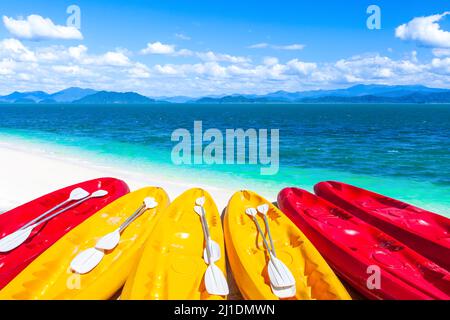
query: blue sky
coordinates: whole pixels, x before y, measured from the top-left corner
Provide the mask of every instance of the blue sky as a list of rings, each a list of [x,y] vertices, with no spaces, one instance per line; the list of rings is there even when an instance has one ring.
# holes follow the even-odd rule
[[[208,94],[245,93],[262,93],[279,90],[291,91],[349,86],[357,83],[422,84],[441,87],[450,86],[450,16],[445,14],[450,8],[444,1],[374,1],[356,0],[276,1],[137,1],[65,1],[23,0],[19,2],[1,2],[0,12],[3,19],[0,31],[0,94],[16,90],[58,90],[72,85],[122,91],[131,90],[154,96],[167,95],[183,95],[196,96]],[[81,11],[81,30],[56,29],[66,26],[66,7],[77,4]],[[366,25],[368,5],[377,4],[381,10],[381,30],[369,30]],[[406,23],[403,33],[395,30]],[[46,24],[42,19],[50,19],[51,25]],[[433,28],[432,32],[422,32],[429,27]]]

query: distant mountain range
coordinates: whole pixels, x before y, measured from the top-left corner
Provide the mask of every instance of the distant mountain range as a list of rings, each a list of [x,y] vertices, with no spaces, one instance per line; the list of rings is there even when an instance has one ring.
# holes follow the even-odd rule
[[[140,104],[173,103],[221,104],[284,103],[450,103],[450,89],[431,88],[424,86],[414,86],[356,85],[348,88],[332,90],[319,90],[296,92],[279,91],[263,95],[239,94],[193,98],[184,96],[164,97],[147,97],[134,92],[124,92],[98,91],[90,89],[70,88],[51,94],[42,91],[24,92],[14,92],[5,96],[0,96],[0,103],[31,104],[35,103],[46,104],[62,103],[87,104]]]

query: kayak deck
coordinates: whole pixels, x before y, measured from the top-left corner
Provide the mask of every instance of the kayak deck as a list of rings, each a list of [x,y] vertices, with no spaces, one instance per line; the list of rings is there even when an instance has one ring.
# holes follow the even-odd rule
[[[387,233],[448,270],[450,270],[450,219],[400,201],[376,193],[343,183],[331,181],[319,183],[315,187],[315,193],[322,197]]]
[[[278,197],[278,202],[281,208],[297,225],[308,237],[340,275],[368,298],[381,299],[450,299],[450,273],[381,231],[328,202],[304,190],[296,188],[288,188],[281,191]],[[380,268],[380,287],[369,288],[367,282],[370,276],[369,269],[374,266]]]
[[[53,300],[78,299],[82,300],[91,299],[108,299],[123,286],[128,275],[139,257],[139,253],[161,213],[169,203],[168,197],[164,190],[153,187],[149,187],[127,194],[101,210],[64,236],[34,261],[0,292],[0,299],[13,299],[28,300],[32,299]],[[94,247],[99,238],[115,230],[142,205],[143,201],[147,197],[153,197],[159,205],[155,209],[147,210],[122,232],[120,241],[116,248],[107,252],[98,266],[86,274],[78,274],[70,269],[70,263],[79,253],[89,248]]]
[[[101,178],[73,185],[41,197],[28,203],[0,215],[0,238],[8,235],[56,205],[68,199],[70,192],[76,188],[82,188],[90,193],[102,189],[108,191],[108,195],[101,198],[91,199],[59,215],[47,222],[34,229],[29,238],[22,245],[11,251],[4,253],[0,253],[0,289],[2,288],[43,252],[70,230],[113,201],[129,192],[129,189],[125,182],[111,178]]]
[[[216,241],[219,245],[221,250],[221,259],[215,263],[226,276],[224,243],[221,219],[217,208],[211,196],[205,191],[201,189],[191,189],[181,195],[164,211],[153,232],[146,243],[142,256],[126,283],[121,296],[122,300],[189,300],[222,299],[226,297],[210,295],[206,290],[204,282],[204,275],[208,266],[203,258],[203,252],[205,241],[202,228],[201,218],[194,210],[196,199],[202,197],[206,199],[204,206],[212,240]]]
[[[262,204],[269,204],[268,219],[278,258],[285,263],[294,276],[296,283],[297,291],[293,299],[305,300],[316,299],[330,300],[335,299],[351,299],[339,280],[316,249],[297,227],[279,210],[265,199],[250,191],[241,191],[234,194],[229,202],[224,219],[224,229],[228,259],[236,282],[245,299],[255,300],[278,299],[274,294],[271,289],[267,271],[268,255],[253,219],[244,212],[248,208],[254,208]],[[258,216],[259,223],[264,230],[264,220]]]

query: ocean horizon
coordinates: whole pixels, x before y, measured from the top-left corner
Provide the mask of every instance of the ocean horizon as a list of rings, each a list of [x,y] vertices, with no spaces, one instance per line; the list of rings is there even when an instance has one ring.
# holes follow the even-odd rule
[[[4,105],[0,107],[0,146],[23,149],[28,151],[62,159],[105,167],[112,167],[144,175],[157,175],[172,181],[197,181],[211,186],[220,185],[234,190],[247,189],[275,195],[284,187],[293,186],[301,187],[311,191],[315,183],[327,180],[336,180],[352,184],[378,192],[450,217],[450,105],[373,105],[300,104],[218,105],[168,104],[138,105],[43,105]],[[172,131],[181,128],[193,131],[194,121],[202,121],[204,130],[216,128],[223,132],[227,129],[280,129],[280,169],[276,175],[263,177],[260,173],[260,166],[250,165],[173,165],[171,159],[171,151],[176,143],[171,140]]]

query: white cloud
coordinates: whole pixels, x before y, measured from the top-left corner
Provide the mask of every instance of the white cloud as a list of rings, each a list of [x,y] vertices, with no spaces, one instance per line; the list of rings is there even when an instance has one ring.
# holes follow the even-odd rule
[[[259,43],[255,44],[248,46],[248,48],[253,49],[258,49],[269,48],[279,50],[286,50],[290,51],[303,50],[305,47],[305,45],[301,44],[295,44],[281,45],[277,45],[266,43]]]
[[[182,33],[175,33],[174,36],[179,39],[189,41],[187,40],[191,40],[191,37],[188,36]]]
[[[0,76],[10,75],[14,74],[14,71],[16,64],[12,59],[4,59],[0,60]]]
[[[77,65],[56,65],[51,68],[56,72],[63,74],[75,76],[92,76],[95,74],[89,70],[85,68],[83,68]]]
[[[181,49],[177,51],[172,55],[177,56],[181,56],[185,57],[188,56],[192,56],[193,54],[193,52],[191,50],[187,49]]]
[[[400,59],[395,59],[383,54],[362,54],[332,62],[305,61],[295,58],[285,61],[276,56],[271,56],[255,61],[245,57],[211,51],[185,53],[202,61],[189,63],[146,64],[135,59],[127,50],[121,49],[92,53],[85,45],[69,46],[57,45],[28,47],[17,39],[5,39],[0,41],[0,93],[7,93],[17,90],[43,90],[51,92],[70,86],[90,87],[97,89],[123,91],[135,91],[149,95],[193,95],[239,93],[262,93],[280,90],[297,91],[310,89],[342,87],[358,83],[373,84],[420,84],[438,87],[450,87],[450,56],[445,56],[442,51],[432,59],[423,62],[414,52],[406,54]],[[174,48],[174,53],[168,56],[176,62],[176,55],[183,51]]]
[[[221,62],[219,61],[234,63],[245,63],[250,62],[250,59],[246,57],[238,56],[234,56],[227,54],[216,53],[212,51],[207,51],[209,52],[197,52],[196,55],[198,57],[202,60],[207,61],[212,61]]]
[[[425,46],[443,48],[450,48],[450,32],[448,31],[442,30],[438,22],[446,16],[450,14],[450,12],[443,12],[445,13],[422,17],[417,17],[411,20],[411,21],[396,28],[395,32],[395,36],[403,40],[408,40],[415,41],[419,44]]]
[[[16,39],[5,39],[0,42],[0,56],[14,56],[16,60],[21,61],[36,61],[36,57],[34,53],[22,44],[22,42]]]
[[[291,44],[289,45],[274,45],[273,47],[274,49],[285,50],[303,50],[305,46],[306,45],[300,44]]]
[[[268,66],[272,66],[278,64],[279,62],[278,58],[274,57],[266,57],[263,59],[263,63]]]
[[[39,15],[30,15],[25,19],[15,19],[11,17],[3,16],[3,22],[8,31],[15,37],[20,39],[35,40],[61,39],[62,40],[83,40],[83,35],[77,28],[70,26],[55,25],[50,18],[44,18]]]
[[[448,49],[440,48],[436,48],[432,50],[433,55],[435,55],[437,57],[450,56],[450,48]]]
[[[175,52],[175,47],[174,45],[164,44],[158,41],[153,43],[148,43],[146,48],[141,50],[141,54],[156,54],[167,55],[174,54]]]
[[[128,66],[130,65],[130,61],[128,57],[124,54],[121,52],[108,52],[98,57],[97,63],[102,64],[104,64],[112,66]]]
[[[267,43],[258,43],[256,44],[251,45],[247,48],[254,49],[258,49],[265,48],[269,47],[269,44]]]
[[[181,57],[192,56],[193,54],[192,50],[184,49],[176,50],[176,46],[171,44],[164,44],[158,41],[153,43],[148,43],[146,48],[140,50],[140,54],[147,55],[153,54],[158,55],[183,56]]]
[[[164,75],[175,75],[180,74],[180,71],[178,67],[173,65],[158,65],[160,64],[154,66],[154,68],[157,73]]]
[[[73,58],[79,60],[86,54],[87,50],[88,50],[86,46],[82,45],[81,45],[74,47],[70,47],[68,50],[69,55]]]
[[[143,79],[148,78],[151,76],[150,69],[145,65],[141,63],[137,63],[129,70],[129,74],[131,78],[139,78]]]
[[[311,63],[300,61],[297,59],[293,59],[288,62],[287,65],[290,69],[294,71],[303,75],[307,75],[317,69],[317,64],[315,63]]]
[[[433,59],[431,65],[435,72],[450,75],[450,57],[449,57],[441,59],[437,58],[435,58]]]

